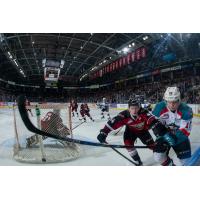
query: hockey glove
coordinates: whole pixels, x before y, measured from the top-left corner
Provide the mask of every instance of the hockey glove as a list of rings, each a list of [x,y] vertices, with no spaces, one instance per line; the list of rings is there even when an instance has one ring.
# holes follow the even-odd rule
[[[181,143],[187,140],[188,140],[188,136],[185,135],[181,130],[177,130],[177,133],[176,131],[175,135],[177,138],[177,143]]]
[[[101,130],[98,136],[97,135],[97,139],[98,139],[100,143],[106,143],[107,134],[102,131]]]
[[[176,145],[177,141],[177,137],[173,134],[168,132],[165,134],[164,134],[163,138],[165,142],[166,142],[171,146],[172,146]]]

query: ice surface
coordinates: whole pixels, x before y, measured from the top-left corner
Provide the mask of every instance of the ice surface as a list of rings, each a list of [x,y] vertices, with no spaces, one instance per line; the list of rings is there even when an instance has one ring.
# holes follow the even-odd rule
[[[81,145],[82,150],[83,152],[81,157],[75,160],[69,161],[64,163],[52,164],[45,164],[48,165],[53,165],[88,166],[128,166],[128,165],[132,166],[132,164],[119,155],[110,148],[100,147],[96,147]],[[1,109],[0,112],[0,165],[30,165],[28,164],[18,162],[13,159],[13,146],[15,137],[14,136],[13,115],[11,109]],[[101,120],[100,110],[96,109],[91,109],[91,114],[95,121],[94,123],[89,119],[87,119],[87,123],[84,123],[73,131],[76,138],[98,142],[96,138],[98,134],[100,129],[104,127],[106,120]],[[192,146],[192,153],[200,146],[200,133],[199,135],[200,119],[195,117],[193,120],[193,127],[192,132],[190,138]],[[152,151],[148,149],[139,149],[138,151],[145,166],[146,165],[157,165],[154,161]],[[111,133],[108,137],[107,141],[114,144],[123,144],[123,128],[117,136]],[[179,162],[172,150],[170,153],[176,164],[179,164]],[[123,154],[130,158],[126,150],[127,149],[117,149]],[[119,111],[115,110],[111,110],[111,117],[116,115]],[[76,124],[80,123],[77,117],[74,117],[73,120]],[[142,145],[138,139],[136,145]]]

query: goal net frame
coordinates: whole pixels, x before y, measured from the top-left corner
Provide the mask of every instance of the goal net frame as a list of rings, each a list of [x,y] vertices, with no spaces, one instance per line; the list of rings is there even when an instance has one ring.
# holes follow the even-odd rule
[[[38,140],[38,144],[33,147],[29,147],[22,145],[21,137],[23,134],[20,129],[20,127],[17,122],[18,120],[22,120],[18,113],[18,106],[13,104],[13,118],[14,126],[15,140],[13,156],[15,160],[20,162],[36,164],[49,163],[57,163],[66,162],[70,160],[76,159],[80,156],[81,150],[80,146],[72,142],[67,142],[56,140],[54,140],[54,143],[48,144],[44,143],[42,136],[35,134]],[[47,111],[50,109],[64,110],[66,115],[64,116],[66,125],[69,130],[69,134],[67,137],[73,138],[72,123],[71,108],[68,103],[50,104],[52,103],[43,104],[39,104],[35,103],[34,105],[26,106],[26,109],[30,109],[32,110],[38,108],[43,111],[49,112]],[[36,114],[37,122],[37,128],[41,129],[41,116]],[[34,133],[30,134],[34,135]]]

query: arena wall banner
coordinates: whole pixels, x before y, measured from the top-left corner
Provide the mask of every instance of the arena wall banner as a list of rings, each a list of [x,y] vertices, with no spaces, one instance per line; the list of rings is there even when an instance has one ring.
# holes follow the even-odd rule
[[[128,108],[128,104],[120,104],[112,103],[111,105],[110,103],[110,108],[113,109],[120,110],[124,110]],[[198,104],[187,104],[192,108],[194,114],[195,115],[193,116],[200,117],[200,105]],[[13,105],[16,102],[0,102],[0,109],[4,109],[7,108],[12,109]],[[92,108],[96,109],[97,107],[96,103],[88,103],[88,106]],[[36,103],[34,102],[32,102],[31,105],[36,105]],[[56,103],[48,102],[51,104],[58,104],[60,103]],[[78,103],[79,107],[81,104],[82,103]],[[154,104],[152,104],[152,109],[154,106]],[[47,102],[46,102],[47,104],[49,103]],[[67,103],[69,103],[68,101]]]
[[[0,102],[0,108],[4,109],[5,108],[12,108],[14,103],[15,102]]]
[[[122,110],[127,109],[128,108],[128,104],[117,104],[117,109]]]
[[[111,103],[110,106],[110,108],[117,108],[117,104],[115,103]]]
[[[0,102],[0,108],[3,108],[4,104],[3,102]]]
[[[199,117],[200,117],[200,105],[198,104],[187,104],[192,108],[194,115],[194,116]],[[115,104],[118,106],[115,108],[112,109],[123,110],[124,110],[128,108],[128,104]],[[155,104],[152,104],[152,108],[154,108]]]
[[[200,117],[200,105],[198,104],[190,104],[188,105],[192,108],[194,115],[195,116],[196,116]]]
[[[100,77],[102,77],[104,74],[109,73],[113,71],[115,71],[127,65],[128,64],[141,60],[141,59],[146,57],[147,51],[148,50],[144,47],[141,47],[132,52],[127,55],[120,58],[119,58],[111,63],[107,65],[95,72],[90,75],[90,79],[94,79]]]
[[[97,107],[96,103],[88,103],[89,108],[97,108]]]

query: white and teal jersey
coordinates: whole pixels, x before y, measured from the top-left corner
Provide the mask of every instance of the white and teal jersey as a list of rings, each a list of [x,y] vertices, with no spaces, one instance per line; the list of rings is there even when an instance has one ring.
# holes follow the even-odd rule
[[[100,104],[100,107],[103,112],[109,112],[109,105],[106,101],[106,103],[104,102]]]
[[[177,130],[181,131],[184,135],[189,136],[191,131],[191,127],[193,115],[192,108],[188,106],[188,105],[184,103],[180,103],[179,107],[178,108],[175,112],[170,111],[167,106],[167,102],[163,101],[157,104],[156,105],[152,113],[157,117],[159,118],[162,123],[167,125],[172,128],[172,127]]]

